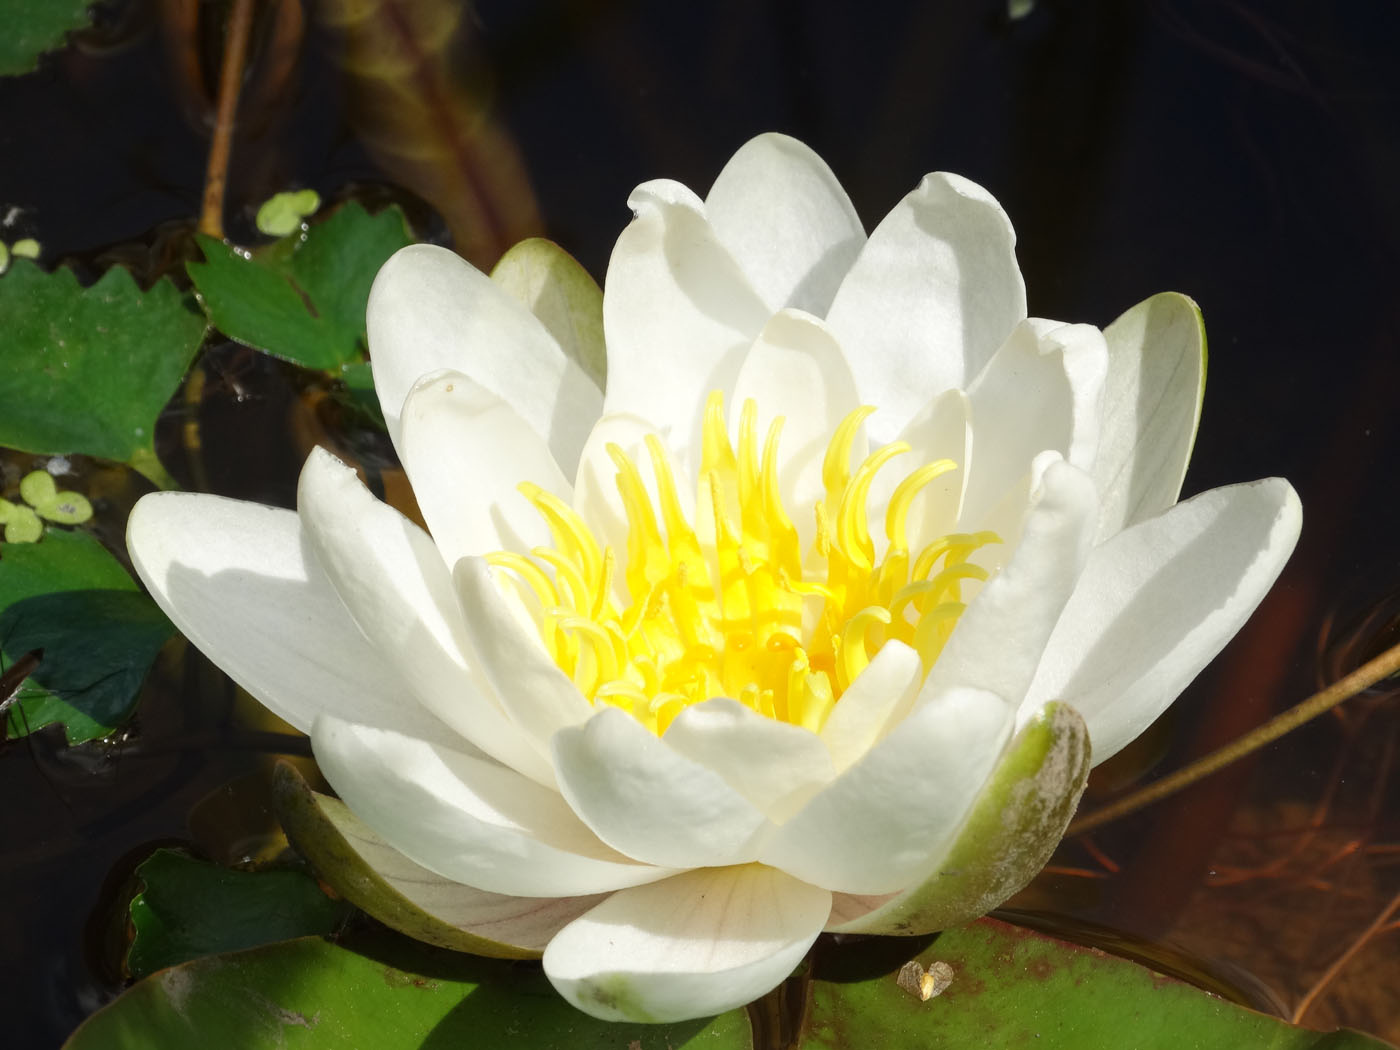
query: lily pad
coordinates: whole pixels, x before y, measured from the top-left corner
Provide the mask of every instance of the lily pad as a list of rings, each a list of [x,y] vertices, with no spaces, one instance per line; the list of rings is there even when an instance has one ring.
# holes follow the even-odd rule
[[[143,679],[160,648],[174,632],[173,626],[101,544],[87,533],[52,530],[40,543],[0,544],[0,641],[6,667],[31,650],[42,650],[41,662],[19,691],[8,716],[8,733],[15,737],[53,723],[63,723],[70,745],[105,736],[128,718],[135,704]]]
[[[131,901],[130,914],[135,935],[127,954],[127,968],[133,977],[143,977],[155,971],[208,955],[238,950],[310,934],[331,933],[354,912],[349,903],[328,898],[311,877],[294,870],[244,872],[201,861],[171,849],[159,849],[135,870],[146,887]]]
[[[312,937],[191,962],[148,977],[87,1021],[64,1046],[69,1050],[161,1050],[208,1042],[240,1048],[422,1050],[451,1047],[504,1047],[525,1050],[753,1050],[777,1046],[790,1050],[1008,1050],[1030,1046],[1040,1050],[1180,1050],[1184,1047],[1285,1050],[1384,1050],[1389,1044],[1353,1031],[1318,1033],[1238,1006],[1127,961],[986,918],[932,939],[872,938],[853,945],[823,944],[811,970],[753,1007],[710,1019],[667,1025],[604,1023],[577,1012],[554,993],[536,964],[479,959],[395,938],[365,938],[343,946]],[[906,979],[912,962],[936,979],[922,983]]]
[[[238,342],[309,369],[338,372],[340,367],[363,359],[366,348],[365,313],[370,287],[380,267],[394,252],[412,242],[401,212],[392,206],[371,217],[358,203],[350,202],[308,230],[249,253],[205,235],[197,238],[206,260],[186,267],[212,321],[222,332]]]
[[[80,453],[130,464],[160,485],[171,484],[156,457],[153,444],[156,419],[177,388],[202,340],[206,324],[191,298],[164,279],[143,293],[127,270],[114,266],[89,288],[81,288],[72,272],[63,268],[47,274],[29,260],[19,259],[0,280],[0,407],[0,445],[40,454]]]
[[[32,71],[37,65],[38,58],[44,53],[62,46],[68,33],[88,24],[92,0],[0,0],[0,24],[6,28],[0,34],[0,76],[16,75]]]

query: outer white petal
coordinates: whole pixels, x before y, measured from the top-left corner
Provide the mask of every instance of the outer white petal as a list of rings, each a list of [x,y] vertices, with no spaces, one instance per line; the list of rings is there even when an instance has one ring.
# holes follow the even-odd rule
[[[1108,356],[1103,334],[1091,325],[1068,325],[1032,318],[1019,325],[968,387],[976,462],[970,474],[964,508],[968,520],[975,521],[995,504],[1009,482],[1022,476],[1037,455],[1046,450],[1058,451],[1070,465],[1092,472],[1098,447],[1102,392]]]
[[[771,133],[758,136],[741,147],[723,168],[706,199],[706,213],[717,237],[735,258],[771,312],[788,305],[822,316],[865,240],[865,232],[851,202],[826,163],[805,144],[782,134]]]
[[[425,375],[445,368],[465,372],[509,404],[544,438],[566,473],[572,473],[586,434],[601,410],[602,396],[596,385],[563,351],[533,314],[487,277],[451,251],[421,243],[401,249],[381,268],[371,290],[366,314],[375,385],[390,433],[398,446],[401,408],[412,385]]]
[[[1099,540],[1164,511],[1176,502],[1191,453],[1201,410],[1206,358],[1205,337],[1199,309],[1193,301],[1178,293],[1167,292],[1153,296],[1119,316],[1104,332],[1109,352],[1100,448],[1094,471],[1102,500]]]
[[[372,496],[350,468],[319,447],[304,464],[298,491],[299,512],[315,557],[380,659],[427,709],[484,752],[544,784],[553,780],[548,763],[490,699],[484,682],[468,661],[469,645],[457,597],[449,573],[431,539],[417,526]]]
[[[923,668],[917,653],[902,642],[891,640],[884,645],[874,658],[843,693],[821,730],[820,738],[828,749],[836,772],[841,773],[861,758],[907,714],[923,682]]]
[[[1280,478],[1207,491],[1119,534],[1094,551],[1048,643],[1021,715],[1023,720],[1046,700],[1061,699],[1079,711],[1089,726],[1095,765],[1112,756],[1147,727],[1237,632],[1272,585],[1295,544],[1301,524],[1301,506],[1291,486]]]
[[[439,722],[419,706],[359,630],[307,546],[295,512],[203,494],[161,492],[140,499],[128,522],[128,547],[136,571],[164,612],[199,649],[275,714],[306,732],[322,710],[374,725],[406,725],[419,732],[446,731]]]
[[[629,715],[616,708],[604,708],[583,726],[563,729],[554,736],[555,767],[560,791],[582,820],[605,842],[637,860],[677,868],[724,865],[752,861],[759,841],[770,826],[763,814],[712,770],[679,754]]]
[[[823,494],[822,464],[831,436],[844,417],[859,406],[851,370],[838,343],[820,319],[791,310],[782,310],[770,319],[742,362],[727,409],[732,430],[737,434],[740,413],[746,399],[753,398],[757,409],[757,444],[760,455],[771,421],[778,416],[784,417],[778,451],[780,494],[799,531],[804,550],[811,543],[815,529],[810,509]]]
[[[676,752],[718,773],[727,783],[776,824],[788,818],[836,774],[830,755],[820,739],[806,729],[768,718],[729,698],[715,698],[683,709],[667,729],[662,740]]]
[[[389,730],[374,729],[322,715],[313,728],[312,743],[319,766],[348,807],[383,840],[416,863],[444,877],[492,892],[529,897],[574,896],[601,892],[662,879],[672,872],[631,861],[599,842],[555,792],[489,760],[475,758],[442,745]]]
[[[874,442],[887,442],[936,392],[965,385],[1026,315],[1024,285],[1014,257],[1015,234],[1004,212],[986,190],[959,176],[936,172],[927,177],[887,215],[868,240],[833,300],[826,317],[850,357],[861,399],[882,409],[871,421]]]
[[[453,573],[459,591],[466,632],[474,653],[475,662],[491,686],[502,709],[529,738],[543,756],[549,757],[551,736],[560,728],[585,722],[595,710],[548,655],[537,634],[516,615],[494,580],[492,569],[479,557],[462,558]]]
[[[956,688],[918,705],[890,734],[774,833],[758,859],[798,878],[835,891],[859,894],[882,894],[902,889],[923,872],[929,860],[947,845],[1007,744],[1014,722],[1014,710],[999,697],[977,690]]]
[[[531,897],[483,891],[442,876],[416,863],[387,843],[337,799],[320,798],[319,806],[346,842],[375,873],[412,904],[437,919],[473,935],[539,953],[559,930],[600,902],[600,895],[560,897]]]
[[[963,614],[924,684],[926,693],[961,685],[986,690],[1016,702],[1024,695],[1041,661],[1042,653],[1089,556],[1099,508],[1093,483],[1087,474],[1061,461],[1048,467],[1039,487],[1032,495],[1020,542],[1005,567],[983,587]]]
[[[700,408],[709,390],[730,390],[742,356],[771,314],[708,225],[702,203],[686,187],[662,179],[638,187],[628,200],[636,216],[619,237],[610,260],[604,295],[604,323],[608,354],[608,384],[604,409],[609,413],[629,413],[648,420],[668,436],[667,445],[684,453],[699,437]]]
[[[562,930],[544,951],[543,964],[546,975],[563,996],[583,1011],[606,1020],[668,1022],[712,1015],[750,1003],[785,979],[805,955],[826,921],[831,905],[831,894],[760,865],[693,871],[647,887],[620,891]]]
[[[515,409],[467,376],[457,372],[439,372],[415,384],[404,405],[399,446],[419,506],[446,564],[451,567],[463,556],[501,550],[525,551],[550,542],[549,528],[537,510],[519,491],[520,482],[531,482],[569,502],[573,492],[543,440]]]

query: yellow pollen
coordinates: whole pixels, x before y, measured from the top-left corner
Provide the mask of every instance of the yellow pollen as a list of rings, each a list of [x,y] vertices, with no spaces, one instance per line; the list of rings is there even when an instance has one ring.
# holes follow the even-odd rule
[[[861,406],[838,425],[822,461],[823,493],[812,508],[817,531],[807,558],[779,494],[778,442],[783,420],[774,418],[760,445],[755,402],[746,400],[740,411],[737,446],[729,437],[721,393],[706,400],[693,520],[685,514],[669,456],[655,435],[645,440],[655,491],[649,490],[637,463],[616,445],[607,445],[628,527],[625,553],[602,547],[584,521],[563,500],[528,482],[519,487],[550,528],[553,545],[524,555],[505,551],[487,555],[531,612],[549,655],[591,702],[619,707],[660,735],[683,708],[716,696],[730,697],[771,718],[820,731],[840,697],[888,641],[897,640],[916,650],[926,673],[938,658],[964,608],[962,584],[988,579],[988,572],[968,559],[999,537],[990,532],[948,534],[924,542],[915,556],[908,548],[909,536],[924,533],[911,517],[918,493],[957,465],[945,459],[919,465],[895,485],[883,513],[886,548],[879,553],[870,532],[869,506],[875,477],[893,458],[911,451],[902,441],[881,446],[852,471],[852,458],[861,425],[874,409]]]

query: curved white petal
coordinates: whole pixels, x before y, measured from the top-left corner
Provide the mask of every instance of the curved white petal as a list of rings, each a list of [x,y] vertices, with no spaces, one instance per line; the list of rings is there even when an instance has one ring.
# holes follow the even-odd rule
[[[729,698],[715,698],[683,709],[667,729],[662,739],[677,753],[719,774],[725,782],[776,824],[786,820],[836,775],[831,758],[821,740],[808,730],[764,716]]]
[[[1069,325],[1031,318],[1019,325],[968,387],[976,460],[970,477],[964,507],[968,519],[975,521],[992,507],[1010,481],[1023,476],[1036,456],[1046,450],[1058,451],[1069,464],[1092,472],[1099,440],[1099,420],[1108,353],[1102,332],[1090,325]]]
[[[522,482],[532,482],[568,502],[573,492],[543,440],[514,408],[462,373],[448,371],[426,377],[413,386],[404,405],[399,446],[420,509],[447,566],[453,566],[461,557],[504,549],[523,552],[550,541],[550,531],[537,509],[518,490]]]
[[[894,489],[914,470],[941,459],[951,460],[957,468],[936,478],[922,488],[909,509],[906,523],[908,548],[915,556],[930,541],[956,530],[961,511],[972,452],[971,408],[966,393],[953,388],[930,400],[900,431],[897,440],[910,446],[910,452],[876,475],[869,498],[871,529],[878,557],[884,558],[889,542],[885,527],[885,515]]]
[[[843,772],[861,758],[907,714],[923,682],[923,668],[917,653],[902,642],[892,640],[887,642],[841,696],[821,729],[820,738],[827,748],[837,773]]]
[[[307,546],[295,512],[205,494],[162,492],[144,496],[131,511],[126,538],[135,570],[167,616],[208,657],[275,714],[306,733],[322,710],[374,725],[404,725],[421,732],[444,731],[444,727],[410,697],[395,674],[363,636]]]
[[[936,392],[966,385],[1026,313],[1024,285],[1014,255],[1015,234],[1003,210],[984,189],[958,175],[931,173],[887,215],[870,237],[838,291],[826,318],[849,354],[862,401],[880,406],[882,418],[871,418],[874,443],[887,442]]]
[[[1093,483],[1087,474],[1061,461],[1050,465],[1032,496],[1019,545],[1003,569],[982,588],[960,619],[924,684],[926,692],[961,686],[980,688],[1018,703],[1033,679],[1044,649],[1089,556],[1099,508]]]
[[[549,764],[490,699],[484,683],[468,660],[469,647],[462,615],[449,573],[429,535],[393,509],[375,499],[349,468],[323,449],[317,447],[304,465],[298,488],[299,513],[312,550],[354,620],[393,676],[406,685],[426,708],[483,751],[544,784],[552,781]]]
[[[708,225],[702,203],[683,185],[660,179],[639,186],[628,200],[636,216],[617,240],[609,265],[603,304],[609,375],[604,411],[632,414],[650,421],[666,436],[669,447],[684,452],[699,438],[700,410],[709,391],[731,389],[742,355],[767,320],[770,313]]]
[[[747,1004],[773,988],[791,973],[820,933],[830,911],[831,894],[766,867],[749,865],[689,872],[650,886],[620,891],[562,930],[550,943],[543,956],[544,971],[557,990],[579,1009],[607,1021],[666,1022],[714,1015]]]
[[[513,407],[544,438],[564,472],[572,473],[587,432],[600,413],[603,395],[576,362],[571,361],[533,314],[487,277],[454,253],[433,245],[419,244],[400,249],[381,269],[371,289],[366,315],[374,379],[384,417],[398,448],[401,410],[410,389],[422,376],[445,369],[461,370]]]
[[[778,446],[779,490],[783,503],[793,517],[805,550],[816,532],[810,509],[823,494],[822,464],[830,438],[841,421],[858,406],[852,373],[840,346],[821,319],[787,309],[772,316],[743,359],[727,409],[731,430],[736,433],[745,400],[752,398],[757,409],[756,444],[760,456],[773,418],[784,417]]]
[[[978,690],[956,688],[921,703],[885,738],[774,833],[758,859],[803,880],[834,891],[858,894],[882,894],[902,889],[925,870],[927,864],[956,831],[1006,746],[1015,721],[1013,709],[998,696]]]
[[[712,770],[679,754],[629,715],[616,708],[604,708],[583,726],[562,729],[554,738],[555,769],[560,791],[582,820],[605,842],[621,852],[640,861],[677,868],[711,866],[748,862],[754,858],[758,843],[770,826],[763,814]]]
[[[771,133],[752,138],[733,155],[717,178],[704,204],[713,232],[735,258],[771,313],[789,305],[822,316],[865,240],[864,229],[846,193],[824,161],[806,145],[786,135]]]
[[[1024,701],[1023,719],[1048,700],[1061,699],[1078,710],[1089,727],[1095,765],[1110,757],[1144,730],[1238,631],[1276,579],[1295,544],[1301,524],[1301,506],[1291,486],[1280,478],[1207,491],[1119,534],[1094,551],[1045,648],[1044,657]]]
[[[1206,349],[1200,310],[1190,298],[1170,291],[1153,296],[1124,313],[1104,331],[1108,352],[1108,369],[1104,393],[1100,450],[1093,469],[1102,502],[1098,539],[1102,540],[1165,510],[1176,502],[1191,453],[1203,402]]]
[[[412,904],[434,918],[473,935],[538,953],[558,931],[601,901],[602,895],[555,897],[529,897],[482,890],[444,877],[416,863],[386,842],[337,799],[323,797],[318,802],[323,813],[359,857],[380,878]]]
[[[480,557],[467,557],[458,562],[453,574],[460,596],[466,633],[473,650],[475,662],[493,689],[498,704],[545,757],[549,757],[552,734],[562,727],[583,723],[595,712],[592,706],[552,660],[537,635],[513,611],[495,581],[491,567]]]
[[[487,759],[475,758],[438,743],[387,730],[371,728],[322,715],[313,726],[312,744],[320,768],[347,806],[383,840],[416,863],[444,877],[492,892],[533,898],[586,895],[654,881],[672,872],[633,861],[604,846],[577,818],[557,793]]]

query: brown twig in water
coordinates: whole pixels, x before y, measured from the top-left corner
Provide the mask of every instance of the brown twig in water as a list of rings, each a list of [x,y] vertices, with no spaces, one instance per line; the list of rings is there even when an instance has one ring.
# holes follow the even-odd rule
[[[1377,917],[1325,972],[1299,1002],[1290,1019],[1293,1024],[1298,1024],[1324,990],[1329,986],[1342,970],[1367,943],[1379,933],[1384,932],[1391,917],[1400,907],[1400,894],[1397,894]]]
[[[219,238],[223,237],[222,217],[234,122],[243,75],[253,11],[253,0],[234,0],[225,35],[216,121],[207,164],[202,210],[198,228],[200,232]]]
[[[1229,744],[1119,800],[1071,823],[1066,833],[1067,837],[1084,833],[1165,798],[1276,740],[1381,680],[1400,671],[1400,645],[1396,645],[1343,678]]]

